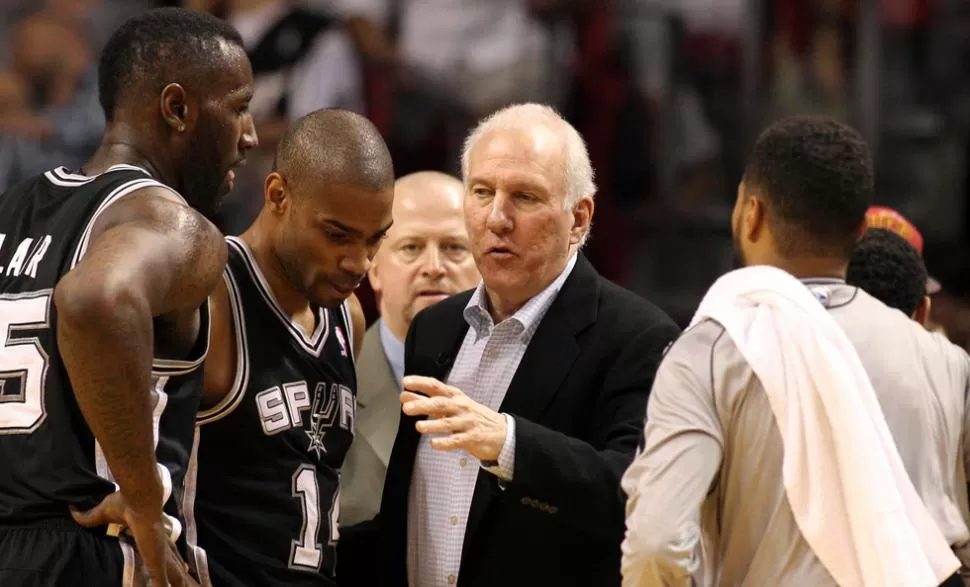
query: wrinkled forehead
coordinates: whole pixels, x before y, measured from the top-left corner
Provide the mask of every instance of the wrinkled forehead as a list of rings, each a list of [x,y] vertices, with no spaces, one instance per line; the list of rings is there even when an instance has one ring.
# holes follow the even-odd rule
[[[495,129],[484,134],[472,148],[469,159],[469,183],[478,180],[495,181],[500,179],[511,184],[539,184],[551,191],[563,192],[565,176],[565,154],[564,143],[560,135],[546,126],[538,125],[527,128]]]

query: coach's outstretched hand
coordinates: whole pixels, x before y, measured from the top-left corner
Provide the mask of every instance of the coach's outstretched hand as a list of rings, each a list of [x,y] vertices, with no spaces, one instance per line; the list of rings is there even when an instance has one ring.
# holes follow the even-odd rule
[[[90,528],[108,525],[110,534],[116,528],[133,539],[151,580],[151,587],[199,587],[198,583],[190,574],[188,565],[182,560],[170,538],[170,529],[160,509],[157,516],[148,516],[137,512],[129,506],[121,492],[117,491],[108,496],[92,509],[82,512],[71,507],[71,515],[79,525]]]
[[[463,449],[473,456],[483,461],[496,461],[505,443],[508,425],[505,416],[471,399],[461,390],[430,377],[408,376],[403,379],[404,392],[400,396],[403,412],[410,416],[428,416],[428,420],[421,420],[416,423],[416,430],[422,434],[442,435],[430,439],[431,448],[446,451]]]

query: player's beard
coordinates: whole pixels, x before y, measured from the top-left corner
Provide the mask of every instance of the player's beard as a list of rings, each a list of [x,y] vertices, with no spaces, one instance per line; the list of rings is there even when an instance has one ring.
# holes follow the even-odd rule
[[[732,236],[732,260],[731,269],[739,269],[747,266],[747,262],[745,256],[737,230],[734,230]]]
[[[201,126],[190,138],[181,163],[181,179],[179,191],[190,205],[211,221],[215,222],[224,196],[223,188],[227,171],[223,170],[218,159],[218,148],[214,133],[207,126]]]

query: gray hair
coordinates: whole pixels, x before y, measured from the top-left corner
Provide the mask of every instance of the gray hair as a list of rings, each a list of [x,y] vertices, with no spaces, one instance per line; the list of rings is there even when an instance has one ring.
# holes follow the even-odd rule
[[[461,165],[463,180],[467,185],[470,153],[481,137],[490,131],[498,129],[513,130],[523,130],[542,125],[562,136],[564,155],[563,168],[565,189],[564,206],[567,211],[572,210],[580,199],[585,196],[594,197],[596,192],[593,170],[585,142],[577,130],[570,124],[554,109],[545,105],[533,103],[523,103],[509,106],[495,112],[484,119],[472,130],[465,140],[461,160]]]

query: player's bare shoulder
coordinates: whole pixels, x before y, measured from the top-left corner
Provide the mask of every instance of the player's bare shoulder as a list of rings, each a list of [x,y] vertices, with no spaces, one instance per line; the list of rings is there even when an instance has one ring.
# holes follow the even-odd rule
[[[159,186],[148,186],[117,202],[104,211],[92,231],[92,240],[115,231],[124,232],[126,236],[117,235],[117,246],[124,246],[128,240],[148,240],[156,245],[151,256],[140,261],[152,261],[164,266],[157,269],[160,278],[169,273],[176,289],[192,291],[196,295],[177,296],[184,299],[186,309],[199,306],[217,284],[227,259],[227,249],[223,236],[217,227],[170,189]]]

